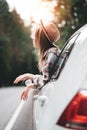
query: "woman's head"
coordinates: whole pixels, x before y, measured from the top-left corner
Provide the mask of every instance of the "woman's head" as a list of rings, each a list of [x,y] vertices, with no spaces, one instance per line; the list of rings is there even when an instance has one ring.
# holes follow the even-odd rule
[[[42,21],[41,20],[41,25],[45,35],[50,42],[52,44],[56,42],[56,41],[60,39],[60,33],[57,27],[53,22],[49,22],[45,24],[44,25]]]
[[[35,32],[35,37],[33,41],[34,47],[38,48],[40,54],[39,55],[39,65],[41,69],[42,63],[43,65],[44,52],[48,49],[56,45],[53,44],[60,38],[60,34],[58,29],[54,23],[52,22],[46,23],[48,24],[43,24],[42,20],[39,26],[38,26]]]
[[[36,29],[35,34],[35,39],[33,41],[34,47],[36,47],[40,52],[44,52],[45,51],[52,46],[53,46],[50,42],[45,35],[45,34],[42,27],[41,26],[41,25]]]
[[[39,26],[38,26],[35,32],[35,37],[33,43],[34,41],[34,46],[40,50],[41,52],[41,50],[46,51],[46,47],[48,50],[49,47],[54,46],[54,44],[58,39],[59,41],[60,35],[60,33],[56,25],[52,22],[48,22],[47,24],[43,24],[42,20]]]

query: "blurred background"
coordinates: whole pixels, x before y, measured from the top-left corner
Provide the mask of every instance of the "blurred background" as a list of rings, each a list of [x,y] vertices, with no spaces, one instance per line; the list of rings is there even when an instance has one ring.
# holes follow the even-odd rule
[[[59,29],[61,34],[61,38],[57,43],[57,44],[61,49],[67,39],[79,28],[85,24],[87,23],[87,14],[86,16],[87,8],[87,0],[0,0],[0,87],[7,86],[13,86],[13,82],[16,77],[21,74],[29,72],[30,73],[34,73],[34,74],[38,73],[37,61],[38,61],[37,57],[37,53],[33,47],[31,36],[31,34],[33,30],[32,28],[35,23],[36,25],[41,18],[43,21],[52,20],[56,23]]]

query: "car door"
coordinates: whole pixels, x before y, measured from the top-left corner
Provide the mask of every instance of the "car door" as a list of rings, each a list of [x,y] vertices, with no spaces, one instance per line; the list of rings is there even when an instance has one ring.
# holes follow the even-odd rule
[[[52,106],[53,102],[53,98],[55,95],[55,88],[61,74],[61,72],[62,74],[64,69],[66,65],[66,64],[70,57],[70,55],[72,52],[74,47],[77,42],[78,39],[80,35],[82,30],[77,31],[74,35],[73,35],[69,38],[62,49],[60,54],[59,57],[60,59],[61,57],[60,67],[59,65],[59,70],[58,79],[56,81],[52,81],[45,85],[38,94],[39,95],[35,95],[34,100],[35,98],[34,105],[34,120],[35,130],[42,130],[40,129],[39,129],[42,123],[44,122],[44,124],[47,124],[48,121],[48,124],[51,124],[44,127],[49,130],[50,130],[52,126],[51,126],[53,119],[50,118],[50,112],[48,112],[48,113],[46,116],[45,113],[46,111],[51,111],[53,108],[54,110],[57,108],[51,107],[49,110],[48,107],[51,106]],[[62,59],[61,56],[61,55],[65,55],[64,56]],[[44,116],[44,114],[46,118],[46,120],[44,120],[45,118],[43,118]],[[58,88],[58,85],[57,86]]]

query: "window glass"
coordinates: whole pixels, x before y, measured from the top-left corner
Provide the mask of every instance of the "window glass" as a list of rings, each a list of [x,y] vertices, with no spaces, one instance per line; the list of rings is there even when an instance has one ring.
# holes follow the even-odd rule
[[[78,37],[80,34],[81,33],[78,33],[76,34],[68,39],[68,40],[65,44],[62,50],[61,51],[60,55],[59,56],[59,60],[57,61],[60,61],[58,69],[59,69],[58,75],[58,77],[60,73],[64,67],[65,64],[74,46],[76,42],[75,42]]]
[[[70,38],[67,42],[64,50],[67,49],[68,50],[72,45],[73,43],[74,45],[77,38],[80,34],[79,32],[78,34],[77,34]]]

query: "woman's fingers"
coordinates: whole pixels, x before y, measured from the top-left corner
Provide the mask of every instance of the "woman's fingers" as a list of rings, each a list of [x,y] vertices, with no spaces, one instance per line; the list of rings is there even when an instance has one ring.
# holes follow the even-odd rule
[[[22,93],[21,96],[21,100],[24,99],[22,100],[27,100],[29,91],[32,89],[33,84],[31,83],[29,87],[28,85]]]
[[[22,100],[24,93],[23,91],[21,95],[21,100]]]
[[[24,79],[24,77],[25,76],[21,75],[17,77],[14,81],[15,85],[16,84]]]
[[[17,77],[14,81],[15,85],[16,84],[20,81],[20,77]]]
[[[24,91],[21,95],[21,100],[24,99],[22,100],[27,100],[28,96],[28,95],[29,94]]]

